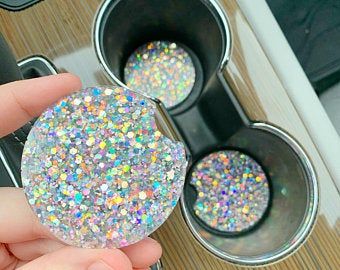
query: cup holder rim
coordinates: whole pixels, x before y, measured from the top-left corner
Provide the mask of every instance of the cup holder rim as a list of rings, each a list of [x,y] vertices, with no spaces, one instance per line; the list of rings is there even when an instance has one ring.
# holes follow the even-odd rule
[[[105,71],[104,73],[109,80],[114,83],[122,87],[128,88],[127,87],[123,82],[122,83],[119,79],[111,70],[105,60],[104,55],[101,49],[100,34],[100,30],[102,25],[102,21],[106,11],[110,4],[115,1],[117,2],[116,5],[120,0],[104,0],[98,8],[94,17],[95,18],[93,23],[92,30],[92,40],[93,46],[97,59],[98,59],[101,66],[104,70]]]
[[[92,28],[92,41],[96,56],[105,72],[106,77],[112,82],[117,84],[123,87],[127,87],[111,70],[105,59],[104,54],[101,47],[100,36],[102,22],[108,8],[112,5],[116,5],[120,2],[125,0],[104,0],[96,12]],[[223,44],[223,53],[220,62],[219,66],[219,70],[223,70],[230,58],[231,52],[232,41],[230,28],[228,18],[226,14],[221,5],[219,0],[198,0],[207,6],[208,9],[212,12],[214,16],[218,16],[218,18],[221,22],[220,27],[221,25]]]
[[[297,141],[288,134],[279,128],[267,123],[261,122],[253,122],[248,125],[249,128],[261,130],[268,132],[281,139],[290,146],[300,160],[303,168],[306,174],[306,180],[308,183],[309,201],[308,208],[307,208],[303,219],[297,231],[290,240],[292,244],[287,248],[280,248],[274,251],[272,255],[264,257],[256,256],[242,256],[232,255],[217,248],[202,237],[195,228],[192,222],[193,217],[192,217],[184,199],[184,192],[180,199],[182,214],[191,232],[201,245],[214,255],[221,259],[237,265],[246,266],[262,266],[277,262],[292,254],[305,242],[315,226],[319,205],[319,186],[314,168],[307,155]]]

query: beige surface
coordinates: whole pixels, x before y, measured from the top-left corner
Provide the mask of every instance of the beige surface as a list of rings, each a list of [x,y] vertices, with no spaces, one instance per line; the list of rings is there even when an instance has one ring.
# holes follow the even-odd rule
[[[314,164],[321,184],[321,209],[318,221],[314,231],[305,245],[297,252],[289,258],[265,269],[337,269],[340,264],[339,243],[339,197],[331,178],[295,109],[249,26],[240,11],[235,0],[224,0],[224,7],[229,16],[233,35],[233,49],[230,62],[224,73],[237,97],[244,107],[247,114],[253,120],[267,121],[280,127],[299,140]],[[52,60],[59,69],[73,72],[79,75],[86,85],[104,84],[108,82],[95,56],[91,41],[91,29],[95,12],[100,2],[99,0],[86,1],[82,0],[46,0],[28,9],[16,14],[0,9],[0,30],[11,45],[18,59],[33,54],[43,54]],[[220,260],[210,254],[193,238],[182,217],[178,206],[175,211],[168,220],[155,235],[161,242],[164,249],[163,262],[165,269],[185,270],[216,269],[237,269],[239,268]]]

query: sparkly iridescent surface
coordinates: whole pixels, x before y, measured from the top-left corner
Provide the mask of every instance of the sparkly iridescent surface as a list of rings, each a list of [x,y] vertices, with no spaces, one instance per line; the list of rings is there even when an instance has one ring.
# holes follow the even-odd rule
[[[47,226],[60,239],[69,244],[81,247],[98,248],[122,247],[142,239],[151,233],[163,223],[176,205],[182,190],[187,165],[183,143],[173,142],[158,131],[155,121],[154,114],[156,109],[154,104],[142,95],[120,87],[109,88],[88,88],[65,98],[53,107],[46,110],[36,122],[28,137],[23,153],[22,164],[22,178],[25,192],[30,204],[42,223]]]
[[[231,233],[244,231],[250,228],[258,222],[266,211],[269,201],[270,193],[266,176],[259,164],[249,156],[237,151],[230,151],[225,150],[209,154],[197,163],[192,171],[190,183],[196,188],[198,196],[194,206],[194,210],[197,217],[210,227],[219,231]]]
[[[131,89],[135,89],[149,96],[157,98],[163,102],[168,109],[179,104],[187,98],[193,87],[195,80],[195,69],[192,61],[189,55],[185,50],[175,43],[166,41],[152,41],[138,48],[129,58],[124,70],[124,77],[126,85]]]

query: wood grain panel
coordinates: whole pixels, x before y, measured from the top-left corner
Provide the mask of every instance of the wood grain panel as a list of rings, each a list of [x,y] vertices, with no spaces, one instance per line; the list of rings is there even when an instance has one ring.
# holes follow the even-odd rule
[[[316,169],[321,187],[321,206],[318,221],[312,234],[303,247],[290,257],[278,263],[260,269],[282,270],[287,269],[308,269],[313,270],[326,269],[339,269],[340,263],[339,217],[338,208],[340,201],[339,196],[325,165],[322,161],[299,116],[291,102],[285,90],[238,6],[236,0],[220,0],[229,18],[232,32],[233,44],[231,59],[223,73],[249,118],[253,120],[270,122],[282,128],[298,140],[309,155]],[[17,58],[20,59],[33,54],[42,54],[52,60],[60,70],[70,71],[80,76],[85,85],[106,84],[108,81],[95,56],[91,40],[92,25],[96,10],[100,4],[99,0],[86,1],[82,0],[45,0],[26,10],[16,13],[0,10],[0,30],[9,42]],[[186,225],[181,213],[180,207],[177,207],[169,219],[154,235],[162,244],[164,251],[162,261],[166,270],[194,270],[251,269],[232,265],[217,258],[205,250],[194,238]]]

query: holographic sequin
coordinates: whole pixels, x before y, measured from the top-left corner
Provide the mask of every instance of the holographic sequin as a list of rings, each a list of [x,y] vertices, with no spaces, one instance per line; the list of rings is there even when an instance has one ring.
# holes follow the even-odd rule
[[[267,208],[270,195],[267,178],[260,165],[253,159],[247,155],[237,151],[226,151],[212,153],[205,157],[196,164],[192,172],[190,183],[197,189],[197,199],[194,205],[194,210],[197,217],[210,227],[219,231],[231,233],[244,231],[252,227],[261,219]]]
[[[157,98],[163,102],[167,108],[173,107],[184,101],[190,93],[193,87],[195,80],[195,69],[192,61],[189,55],[185,50],[175,43],[166,41],[153,41],[155,42],[150,42],[138,48],[129,58],[124,70],[124,77],[127,86],[132,89],[137,89],[141,92],[149,96]]]
[[[155,121],[155,104],[140,94],[120,87],[97,88],[88,88],[63,99],[54,106],[46,110],[36,122],[29,135],[24,149],[22,161],[22,178],[25,192],[29,202],[42,224],[46,225],[61,240],[71,245],[92,248],[109,248],[126,246],[142,239],[159,227],[167,218],[175,206],[182,191],[187,165],[183,143],[172,141],[158,131]]]

